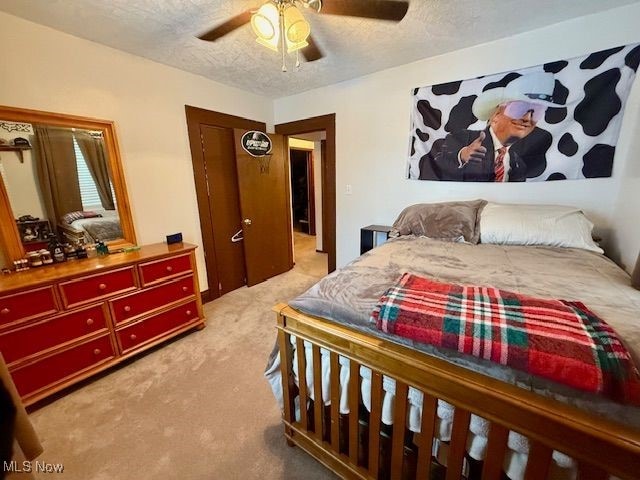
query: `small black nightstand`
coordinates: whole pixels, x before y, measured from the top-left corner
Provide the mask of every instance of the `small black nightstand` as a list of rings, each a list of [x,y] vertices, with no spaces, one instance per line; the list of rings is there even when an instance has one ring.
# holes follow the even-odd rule
[[[361,255],[387,240],[392,227],[383,225],[369,225],[360,229],[360,253]]]

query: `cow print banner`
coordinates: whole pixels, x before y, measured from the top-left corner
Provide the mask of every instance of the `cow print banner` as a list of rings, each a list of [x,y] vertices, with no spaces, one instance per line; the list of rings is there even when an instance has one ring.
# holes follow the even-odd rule
[[[471,181],[538,181],[610,177],[625,104],[640,62],[640,43],[601,51],[567,60],[562,60],[520,70],[414,89],[413,98],[408,178],[426,180]]]

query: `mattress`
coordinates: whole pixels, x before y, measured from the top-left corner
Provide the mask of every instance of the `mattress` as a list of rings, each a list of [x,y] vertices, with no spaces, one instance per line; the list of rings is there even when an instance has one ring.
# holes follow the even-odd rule
[[[94,243],[98,240],[109,241],[123,238],[123,235],[120,224],[120,220],[117,212],[111,211],[103,211],[101,217],[97,217],[74,220],[70,227],[75,230],[84,233],[86,243]]]
[[[625,343],[637,364],[640,357],[640,293],[630,286],[628,275],[603,255],[588,250],[534,246],[506,246],[441,242],[422,237],[406,236],[390,240],[323,279],[306,292],[289,302],[290,306],[305,313],[325,318],[381,338],[407,346],[477,372],[609,418],[640,428],[640,409],[619,404],[603,397],[578,390],[480,359],[381,332],[368,320],[379,298],[405,271],[445,282],[486,285],[539,297],[581,301],[614,328]],[[505,470],[510,478],[521,479],[528,449],[526,440],[511,432],[509,443],[511,451],[505,462]],[[473,458],[482,459],[486,445],[485,422],[477,416],[472,420],[468,452]],[[408,427],[413,431],[419,431],[422,402],[422,393],[410,389]],[[452,407],[441,401],[438,408],[439,440],[445,441],[450,434]],[[383,422],[390,424],[395,385],[394,379],[384,378]],[[554,478],[571,478],[576,471],[571,460],[556,451],[554,455],[554,468],[565,474],[555,474]],[[267,375],[277,397],[281,388],[276,358],[268,364]],[[364,404],[370,396],[369,371],[364,366],[361,372]],[[340,357],[342,386],[348,373],[348,359]],[[308,369],[306,376],[309,382],[312,378],[312,360],[310,350],[306,353]],[[328,380],[328,352],[323,352],[323,378]],[[341,402],[341,413],[349,413],[344,387]],[[328,402],[328,383],[323,388],[323,399]]]

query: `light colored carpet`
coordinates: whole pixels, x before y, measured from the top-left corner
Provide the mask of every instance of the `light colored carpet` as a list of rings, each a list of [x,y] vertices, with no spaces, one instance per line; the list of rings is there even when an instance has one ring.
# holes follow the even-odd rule
[[[275,342],[275,315],[269,309],[279,301],[286,301],[305,290],[326,273],[326,255],[315,253],[315,238],[296,233],[296,265],[293,270],[251,288],[241,288],[205,305],[208,324],[204,330],[191,333],[133,361],[33,412],[31,417],[44,443],[43,461],[65,464],[63,475],[41,474],[40,478],[60,477],[71,480],[161,479],[335,479],[334,475],[300,449],[288,447],[284,441],[280,413],[263,373],[267,357]]]

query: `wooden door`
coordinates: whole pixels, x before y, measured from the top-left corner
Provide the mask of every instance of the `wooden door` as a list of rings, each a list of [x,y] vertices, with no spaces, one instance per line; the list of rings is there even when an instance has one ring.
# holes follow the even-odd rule
[[[240,206],[243,222],[245,264],[247,276],[247,285],[252,286],[274,276],[287,271],[293,267],[293,259],[289,193],[288,162],[285,145],[285,138],[281,135],[269,134],[272,144],[272,149],[267,169],[264,165],[264,160],[251,155],[242,148],[241,138],[247,130],[236,129],[234,133],[238,180],[240,199]]]
[[[207,268],[215,268],[218,285],[209,285],[210,290],[217,290],[218,296],[234,290],[246,284],[246,273],[243,243],[241,238],[242,228],[239,198],[238,180],[234,147],[234,133],[232,129],[200,124],[207,184],[209,208],[211,219],[215,257],[215,262],[207,262]]]

